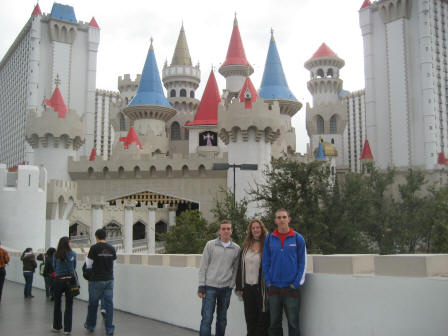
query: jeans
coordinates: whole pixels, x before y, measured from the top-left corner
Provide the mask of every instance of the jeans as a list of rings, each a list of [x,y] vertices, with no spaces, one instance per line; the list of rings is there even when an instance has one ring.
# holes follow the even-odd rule
[[[54,279],[50,276],[48,275],[44,277],[45,283],[46,297],[53,297],[53,287],[52,289]]]
[[[299,289],[291,288],[279,288],[272,286],[268,288],[268,298],[270,313],[270,319],[269,336],[283,336],[282,323],[282,315],[284,309],[288,323],[288,336],[300,336],[299,323],[300,297]]]
[[[64,324],[64,331],[71,332],[72,326],[73,297],[69,295],[68,283],[68,279],[55,279],[53,284],[54,298],[53,328],[58,330],[62,330],[62,314],[61,310],[62,296],[65,292],[65,301]]]
[[[243,292],[244,310],[247,328],[247,336],[268,336],[269,318],[269,314],[262,311],[263,307],[263,299],[260,288],[260,285],[251,285],[245,284],[244,287]]]
[[[205,298],[202,299],[202,308],[201,312],[202,318],[200,326],[199,336],[211,336],[211,326],[215,309],[215,306],[217,306],[217,312],[216,327],[215,336],[224,336],[227,323],[227,312],[230,302],[232,290],[230,287],[217,288],[215,287],[206,286]]]
[[[0,270],[0,299],[1,301],[3,287],[5,278],[6,276],[6,272],[4,267],[1,267]]]
[[[89,295],[88,312],[85,325],[88,330],[93,331],[96,326],[97,314],[98,310],[99,300],[103,298],[104,302],[102,308],[106,310],[105,319],[105,326],[107,334],[113,334],[115,326],[112,324],[113,318],[113,290],[114,282],[112,279],[107,281],[89,281]]]
[[[33,272],[23,272],[24,278],[25,278],[24,297],[27,298],[32,296],[32,288],[33,276]]]

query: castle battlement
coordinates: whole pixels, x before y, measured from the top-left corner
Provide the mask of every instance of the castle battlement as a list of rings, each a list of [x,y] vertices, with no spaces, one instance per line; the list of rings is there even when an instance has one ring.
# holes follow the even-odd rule
[[[124,76],[119,76],[118,79],[118,88],[120,92],[124,91],[133,90],[137,90],[141,78],[141,74],[137,74],[135,80],[132,80],[130,74],[124,74]]]
[[[49,180],[47,186],[47,203],[57,203],[61,196],[63,197],[64,201],[66,201],[71,198],[75,200],[77,193],[77,182],[61,180]]]

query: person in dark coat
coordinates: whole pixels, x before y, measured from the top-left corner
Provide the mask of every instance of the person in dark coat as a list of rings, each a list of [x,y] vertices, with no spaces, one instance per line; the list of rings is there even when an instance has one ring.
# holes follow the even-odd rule
[[[31,247],[28,247],[22,254],[21,258],[23,265],[23,275],[25,280],[24,295],[25,298],[33,298],[32,291],[32,287],[33,277],[37,264],[36,259]]]

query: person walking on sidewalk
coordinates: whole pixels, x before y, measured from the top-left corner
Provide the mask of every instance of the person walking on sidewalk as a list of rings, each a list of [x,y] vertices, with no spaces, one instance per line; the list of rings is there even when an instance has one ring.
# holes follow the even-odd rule
[[[92,333],[96,326],[99,301],[100,299],[104,300],[105,317],[104,321],[107,335],[113,335],[115,327],[113,324],[113,294],[114,282],[113,269],[114,261],[117,257],[114,247],[106,242],[106,231],[103,229],[98,229],[95,233],[97,243],[90,248],[86,261],[86,268],[92,270],[89,282],[89,294],[88,311],[84,327]]]

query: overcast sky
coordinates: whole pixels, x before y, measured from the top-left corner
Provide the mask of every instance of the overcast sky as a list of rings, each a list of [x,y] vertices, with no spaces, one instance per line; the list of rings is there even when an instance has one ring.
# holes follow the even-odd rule
[[[225,86],[224,78],[216,71],[225,59],[232,30],[235,11],[247,58],[253,66],[255,71],[251,78],[256,88],[260,86],[272,28],[289,87],[303,106],[293,119],[293,125],[296,129],[297,151],[304,153],[309,141],[305,126],[306,102],[313,103],[307,88],[310,73],[304,68],[304,64],[324,41],[339,57],[345,60],[345,66],[341,72],[345,90],[354,91],[364,88],[363,50],[358,11],[364,0],[272,0],[246,1],[228,0],[224,1],[204,0],[187,1],[183,0],[157,1],[139,0],[116,1],[108,0],[69,0],[61,2],[73,6],[78,20],[89,22],[93,15],[102,30],[97,62],[97,88],[117,91],[117,77],[127,73],[133,78],[142,71],[151,37],[153,37],[156,57],[160,71],[165,60],[171,61],[181,25],[183,21],[189,48],[193,63],[200,63],[202,73],[201,84],[196,93],[200,98],[212,65],[221,91]],[[2,58],[26,22],[36,4],[36,0],[18,0],[12,1],[0,0],[0,58]],[[43,13],[50,13],[53,1],[43,0],[38,2]]]

